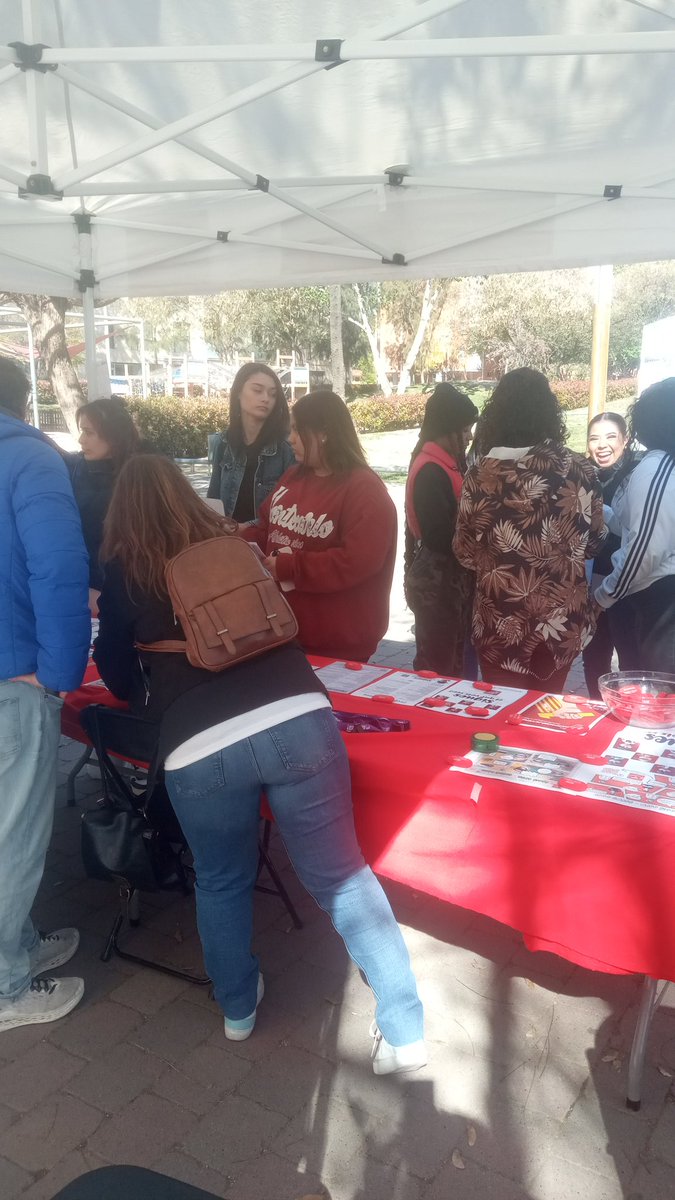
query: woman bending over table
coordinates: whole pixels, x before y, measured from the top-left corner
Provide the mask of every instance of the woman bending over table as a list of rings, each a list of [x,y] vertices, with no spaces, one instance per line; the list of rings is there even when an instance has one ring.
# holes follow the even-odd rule
[[[264,988],[258,960],[251,952],[253,890],[257,874],[260,797],[263,788],[299,878],[330,918],[376,995],[373,1068],[377,1075],[417,1069],[426,1062],[422,1011],[405,944],[383,891],[361,855],[354,829],[347,755],[325,692],[300,648],[292,642],[216,674],[190,665],[184,653],[142,653],[142,670],[135,646],[180,637],[165,583],[165,564],[188,545],[223,534],[223,521],[203,504],[175,464],[158,456],[137,456],[121,471],[106,520],[103,554],[106,568],[94,658],[104,681],[116,697],[129,700],[133,711],[160,724],[159,746],[168,792],[194,857],[198,925],[207,969],[224,1016],[225,1037],[243,1041],[253,1030]]]
[[[266,566],[281,585],[298,621],[300,642],[306,653],[364,661],[371,657],[388,626],[390,592],[396,553],[397,512],[383,482],[368,465],[344,400],[329,391],[315,391],[299,399],[292,409],[290,441],[297,464],[283,476],[261,510],[257,524],[241,531],[246,538],[256,541],[266,556]]]
[[[611,630],[618,650],[622,669],[660,671],[675,674],[675,376],[652,385],[643,392],[630,412],[631,436],[647,448],[644,457],[613,497],[611,530],[621,536],[621,547],[612,555],[612,569],[595,591],[595,598],[604,610],[608,610]]]
[[[465,645],[469,639],[474,581],[473,573],[457,562],[452,546],[463,477],[466,471],[465,452],[478,411],[469,398],[448,383],[440,383],[427,401],[418,441],[412,454],[405,495],[406,529],[405,597],[415,619],[416,654],[413,665],[415,670],[430,669],[444,675],[465,677]]]
[[[289,429],[289,410],[282,386],[274,371],[263,363],[248,363],[241,367],[235,376],[230,392],[229,428],[216,436],[213,471],[206,497],[222,500],[225,514],[244,524],[254,520],[262,503],[283,474],[294,462],[293,452],[287,440]]]
[[[472,629],[483,679],[498,685],[562,692],[570,665],[594,632],[595,615],[586,579],[585,558],[594,558],[604,542],[602,498],[591,462],[564,446],[566,432],[562,410],[544,375],[526,367],[506,373],[485,405],[475,434],[480,459],[465,476],[453,545],[458,560],[477,574]]]

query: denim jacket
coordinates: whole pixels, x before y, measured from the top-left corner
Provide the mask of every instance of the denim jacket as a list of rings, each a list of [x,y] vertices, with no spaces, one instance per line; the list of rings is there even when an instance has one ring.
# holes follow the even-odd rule
[[[230,516],[234,509],[246,466],[246,457],[244,453],[234,451],[225,435],[221,434],[214,447],[213,470],[207,496],[222,500],[225,514]],[[288,468],[295,464],[295,457],[288,441],[278,443],[273,442],[261,449],[255,474],[254,495],[256,517],[262,503]]]

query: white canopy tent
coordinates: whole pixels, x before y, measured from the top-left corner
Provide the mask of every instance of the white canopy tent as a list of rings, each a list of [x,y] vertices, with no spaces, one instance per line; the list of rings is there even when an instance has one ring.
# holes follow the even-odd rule
[[[370,5],[351,0],[135,0],[0,0],[0,289],[83,297],[91,350],[94,304],[112,296],[209,292],[230,288],[488,273],[675,257],[675,0],[371,0]]]

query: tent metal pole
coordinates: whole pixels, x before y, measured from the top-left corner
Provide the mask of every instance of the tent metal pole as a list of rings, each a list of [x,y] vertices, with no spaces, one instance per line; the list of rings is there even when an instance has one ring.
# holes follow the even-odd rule
[[[148,395],[148,374],[147,369],[144,324],[144,318],[139,319],[139,348],[141,364],[141,378],[142,395],[145,400]]]
[[[132,267],[124,272],[125,275],[145,267],[159,264],[163,262],[172,260],[208,246],[212,248],[215,238],[203,238],[199,241],[193,241],[190,245],[176,248],[156,254],[134,259]],[[107,274],[104,268],[99,268],[99,287],[103,286],[106,281],[117,276],[114,271]]]
[[[245,187],[240,180],[227,178],[191,179],[184,179],[158,181],[149,179],[145,182],[103,182],[99,185],[79,185],[65,189],[65,195],[83,197],[105,195],[123,195],[218,191],[245,191]],[[286,188],[306,187],[316,188],[357,186],[361,188],[381,185],[388,183],[388,176],[380,174],[359,176],[279,178],[273,181],[277,187]]]
[[[341,61],[483,57],[503,57],[651,53],[675,51],[675,34],[665,31],[630,31],[617,33],[555,34],[435,39],[397,40],[385,46],[380,39],[368,40],[356,37],[343,40],[340,50]],[[244,62],[297,62],[316,63],[316,42],[262,45],[257,43],[222,46],[125,47],[54,49],[43,52],[43,62],[59,64],[103,63]]]
[[[82,293],[85,351],[85,369],[88,392],[88,400],[96,399],[98,388],[96,354],[96,341],[94,291],[93,287],[86,287]]]
[[[230,97],[225,102],[209,106],[178,121],[163,126],[157,119],[123,104],[111,93],[106,93],[105,100],[117,108],[137,117],[141,122],[159,130],[158,136],[147,135],[126,147],[122,147],[76,171],[67,172],[53,182],[58,189],[73,185],[170,140],[181,140],[183,135],[244,105],[325,69],[325,64],[314,61],[311,65],[279,72],[268,80],[241,90]],[[370,32],[370,38],[392,38],[432,18],[464,4],[468,0],[429,0],[411,8],[396,21],[385,23]],[[94,89],[76,72],[66,69],[59,72],[61,78],[102,98],[103,89]],[[197,147],[190,145],[197,153],[208,156],[208,151],[197,143]],[[251,176],[250,183],[255,183],[255,176]],[[220,157],[211,161],[221,162]]]
[[[603,265],[596,268],[596,293],[593,317],[590,389],[588,414],[589,420],[605,410],[609,353],[609,344],[613,283],[613,265]]]
[[[29,360],[29,366],[31,381],[32,403],[34,425],[36,429],[40,429],[39,417],[37,378],[35,362],[35,350],[32,329],[29,322],[26,319],[26,327],[28,344]]]
[[[6,164],[0,162],[0,178],[4,179],[18,187],[25,187],[26,179],[25,175],[22,175],[13,168]]]
[[[12,63],[9,65],[0,69],[0,85],[8,81],[17,77],[17,67]]]
[[[434,254],[449,250],[507,232],[512,229],[523,228],[548,218],[557,216],[604,201],[596,197],[590,201],[586,198],[575,200],[563,205],[551,206],[528,215],[522,215],[516,219],[506,222],[501,222],[485,227],[480,230],[474,230],[465,236],[424,248],[406,256],[408,265]]]
[[[45,95],[46,77],[43,71],[27,70],[25,74],[29,139],[29,155],[33,169],[39,174],[49,175]],[[40,20],[40,10],[36,0],[21,0],[24,41],[29,44],[39,43],[41,39]]]

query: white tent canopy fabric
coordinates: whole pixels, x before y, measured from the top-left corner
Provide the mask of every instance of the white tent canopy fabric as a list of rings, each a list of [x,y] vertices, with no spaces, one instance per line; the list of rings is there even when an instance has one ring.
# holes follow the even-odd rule
[[[112,296],[211,292],[232,288],[475,274],[675,257],[675,0],[329,0],[116,0],[0,0],[0,289],[85,298],[85,310]]]

